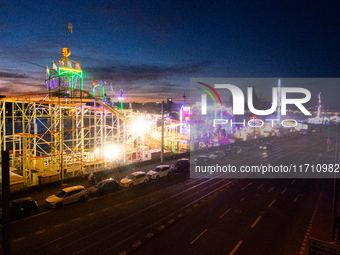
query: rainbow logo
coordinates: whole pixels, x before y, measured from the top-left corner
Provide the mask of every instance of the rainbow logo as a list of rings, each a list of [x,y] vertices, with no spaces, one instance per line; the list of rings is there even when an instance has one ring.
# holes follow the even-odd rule
[[[206,115],[207,109],[207,102],[206,95],[204,94],[202,94],[202,100],[201,113],[202,115]],[[200,82],[196,82],[198,83],[204,86],[205,86],[215,93],[219,101],[221,106],[222,106],[222,102],[220,97],[219,95],[214,88],[207,84]],[[217,105],[216,101],[214,97],[211,92],[204,88],[196,87],[197,88],[204,91],[205,92],[211,97],[214,102],[215,106]]]

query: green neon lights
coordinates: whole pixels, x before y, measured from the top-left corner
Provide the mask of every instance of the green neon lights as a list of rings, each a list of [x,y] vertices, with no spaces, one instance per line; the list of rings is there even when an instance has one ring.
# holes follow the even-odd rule
[[[83,72],[82,70],[67,68],[60,68],[59,66],[58,71],[58,76],[69,74],[72,74],[72,76],[77,76],[81,78],[83,78]]]

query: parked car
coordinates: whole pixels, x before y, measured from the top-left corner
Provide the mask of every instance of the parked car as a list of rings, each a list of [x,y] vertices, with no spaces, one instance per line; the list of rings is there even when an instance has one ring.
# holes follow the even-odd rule
[[[266,143],[264,144],[259,146],[260,149],[267,150],[272,150],[272,144],[270,143]]]
[[[234,155],[235,155],[241,152],[242,150],[240,146],[233,146],[232,149]]]
[[[234,154],[233,150],[231,149],[227,149],[224,151],[224,155],[226,156],[230,156]]]
[[[198,157],[199,158],[194,159],[193,164],[196,165],[201,165],[199,166],[205,165],[209,165],[211,163],[211,159],[207,156],[206,155],[202,155]]]
[[[24,218],[36,214],[38,211],[38,203],[31,197],[23,197],[25,198],[21,198],[10,201],[10,220],[12,221]],[[2,216],[2,207],[1,209],[1,218]]]
[[[128,175],[120,181],[120,185],[125,188],[130,188],[136,185],[142,184],[143,183],[147,183],[149,178],[147,174],[144,172],[140,171],[138,172],[134,172]]]
[[[88,189],[88,195],[91,196],[100,196],[114,192],[119,190],[119,188],[120,188],[118,183],[115,179],[111,178],[99,182],[97,185],[93,186]]]
[[[225,154],[224,156],[224,152],[220,151],[216,151],[210,155],[209,158],[213,160],[216,160],[224,158]]]
[[[88,196],[87,190],[83,187],[83,186],[79,185],[78,186],[74,186],[65,188],[55,194],[48,197],[45,201],[47,207],[55,209],[59,209],[63,207],[64,205],[69,204],[75,202],[82,202],[86,200]]]
[[[180,158],[182,159],[178,159],[176,163],[173,165],[172,170],[171,168],[172,173],[177,173],[187,171],[190,169],[190,163],[189,159],[185,158]]]
[[[171,169],[169,165],[158,165],[154,170],[150,170],[147,174],[150,180],[151,179],[159,179],[161,177],[170,176],[171,174]]]

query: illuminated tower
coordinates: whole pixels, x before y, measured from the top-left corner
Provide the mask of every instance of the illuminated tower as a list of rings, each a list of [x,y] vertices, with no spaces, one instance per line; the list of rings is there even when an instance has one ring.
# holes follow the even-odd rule
[[[67,58],[72,52],[67,48],[63,48],[62,51],[63,59],[62,56],[58,62],[53,62],[47,69],[47,74],[46,85],[49,92],[49,97],[57,97],[61,98],[74,97],[73,92],[78,84],[80,90],[83,90],[83,72],[78,61],[74,61]]]
[[[280,122],[281,110],[281,82],[279,78],[278,83],[277,98],[277,118]]]
[[[50,155],[50,165],[55,166],[55,170],[60,174],[61,181],[64,179],[65,169],[71,165],[67,160],[67,153],[74,155],[82,159],[79,155],[84,155],[84,128],[82,101],[83,95],[83,72],[78,61],[74,61],[67,58],[72,52],[67,48],[63,48],[61,52],[64,57],[57,62],[53,62],[47,69],[47,75],[46,84],[49,95],[50,104],[48,110],[51,119],[49,151]],[[83,164],[81,163],[80,169],[83,171]],[[66,126],[73,127],[68,129],[63,128]],[[75,165],[75,159],[71,164]]]
[[[321,91],[318,95],[319,105],[318,106],[317,117],[320,118],[321,112],[321,106],[322,108],[321,103]]]

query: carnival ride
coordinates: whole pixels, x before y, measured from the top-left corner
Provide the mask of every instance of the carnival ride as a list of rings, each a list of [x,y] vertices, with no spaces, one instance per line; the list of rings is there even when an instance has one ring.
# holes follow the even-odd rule
[[[16,96],[0,99],[0,150],[10,150],[10,165],[16,169],[22,175],[26,186],[36,185],[76,176],[83,175],[88,171],[98,171],[110,169],[116,166],[159,157],[161,148],[161,134],[160,115],[151,115],[136,113],[129,109],[118,109],[110,102],[105,102],[104,86],[102,86],[101,97],[95,97],[95,86],[93,86],[93,95],[83,89],[83,72],[78,61],[69,60],[70,51],[64,48],[59,62],[53,62],[47,69],[46,86],[49,93]],[[164,148],[165,152],[179,152],[181,147],[186,147],[188,140],[186,135],[180,134],[180,125],[179,121],[165,119],[164,130],[165,144]]]

